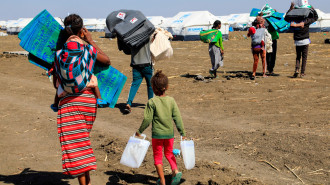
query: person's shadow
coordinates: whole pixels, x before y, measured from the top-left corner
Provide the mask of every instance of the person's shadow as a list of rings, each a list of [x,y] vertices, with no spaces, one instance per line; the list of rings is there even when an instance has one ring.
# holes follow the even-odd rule
[[[30,168],[25,168],[20,174],[12,175],[8,175],[8,176],[0,174],[0,183],[2,182],[4,183],[18,185],[27,185],[31,184],[36,185],[69,185],[68,179],[74,179],[73,177],[66,175],[63,174],[59,172],[47,172],[30,170]]]
[[[118,103],[120,104],[116,104],[115,107],[119,109],[122,114],[128,114],[125,110],[127,104],[125,103]],[[137,107],[143,109],[144,109],[146,105],[144,104],[136,103],[132,103],[131,107],[134,108],[132,107]]]
[[[105,172],[105,174],[109,175],[109,182],[106,183],[106,185],[114,185],[133,184],[138,183],[140,184],[155,185],[157,180],[158,180],[158,177],[148,175],[136,174],[130,174],[122,172],[108,171],[109,172]],[[171,182],[171,175],[166,175],[165,177],[166,181],[166,184],[170,184]],[[180,184],[184,182],[186,180],[182,179],[181,180]]]

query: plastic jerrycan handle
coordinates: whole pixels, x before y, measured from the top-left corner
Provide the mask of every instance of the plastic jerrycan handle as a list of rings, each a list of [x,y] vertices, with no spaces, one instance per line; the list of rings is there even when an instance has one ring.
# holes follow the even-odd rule
[[[141,134],[141,135],[143,138],[144,141],[146,137],[146,135],[145,134]],[[133,137],[136,137],[136,134],[134,133]]]

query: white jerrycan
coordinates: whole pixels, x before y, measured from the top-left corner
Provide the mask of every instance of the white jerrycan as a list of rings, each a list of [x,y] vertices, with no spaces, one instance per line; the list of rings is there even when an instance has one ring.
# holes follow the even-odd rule
[[[180,141],[181,150],[185,167],[188,170],[192,169],[195,165],[195,156],[194,141],[192,140],[182,140],[182,136],[181,139],[181,143]]]
[[[133,168],[139,168],[141,164],[144,159],[148,149],[150,142],[146,140],[145,141],[146,136],[145,134],[141,134],[141,135],[143,138],[144,139],[140,139],[136,137],[135,138],[135,133],[134,135],[130,137],[125,149],[123,153],[121,158],[120,163],[126,166]]]

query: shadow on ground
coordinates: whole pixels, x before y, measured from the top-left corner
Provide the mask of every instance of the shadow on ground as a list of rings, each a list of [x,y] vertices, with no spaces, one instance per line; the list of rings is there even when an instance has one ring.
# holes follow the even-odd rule
[[[250,71],[226,71],[226,73],[223,71],[218,71],[217,74],[223,78],[229,80],[237,78],[242,79],[252,79],[252,72]],[[196,80],[204,81],[204,79],[214,79],[214,77],[206,76],[206,77],[199,75],[195,75],[187,73],[179,76],[182,77],[189,78],[193,78]],[[261,77],[264,75],[261,73],[256,73],[256,78]],[[281,76],[278,74],[274,74],[268,74],[268,76]]]
[[[68,179],[73,179],[73,177],[66,175],[61,174],[63,173],[55,172],[47,172],[30,170],[30,168],[25,168],[20,174],[12,175],[8,175],[8,176],[0,174],[0,183],[5,183],[17,185],[65,185],[69,185]]]
[[[110,171],[104,173],[108,175],[109,175],[109,182],[106,183],[106,185],[114,185],[133,184],[138,184],[155,185],[158,178],[154,176],[139,174],[130,174],[122,172]],[[166,183],[167,184],[171,184],[171,175],[167,175],[166,177],[165,175]],[[183,179],[182,178],[180,184],[186,181]]]
[[[124,109],[126,109],[126,105],[128,104],[124,103],[118,103],[120,104],[116,104],[115,107],[116,108],[118,108],[122,114],[128,114],[128,112]],[[132,103],[131,107],[133,108],[135,107],[139,108],[144,109],[146,105],[144,104],[136,103]]]

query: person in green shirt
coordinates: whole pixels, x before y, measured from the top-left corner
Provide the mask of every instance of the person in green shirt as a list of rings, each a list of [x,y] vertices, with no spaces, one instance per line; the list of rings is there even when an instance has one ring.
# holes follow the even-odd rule
[[[165,95],[165,92],[168,88],[168,79],[166,75],[161,71],[157,71],[155,75],[151,79],[151,85],[154,92],[156,96],[150,99],[147,104],[144,113],[144,119],[140,127],[136,133],[136,136],[140,136],[140,134],[152,123],[152,145],[155,164],[156,169],[160,179],[157,182],[157,184],[165,185],[165,179],[163,169],[163,164],[162,162],[163,156],[162,152],[164,148],[164,153],[166,158],[170,164],[172,171],[172,178],[171,185],[175,185],[179,184],[182,176],[182,173],[178,171],[178,169],[175,157],[173,153],[174,135],[174,129],[173,120],[176,126],[176,127],[183,139],[185,139],[186,134],[179,109],[174,99],[174,98]]]
[[[269,73],[269,75],[273,75],[274,74],[274,70],[276,58],[277,48],[277,39],[279,39],[279,33],[274,29],[272,25],[269,25],[268,30],[272,37],[272,39],[273,45],[272,43],[273,52],[271,53],[267,53],[266,55],[267,69]]]
[[[221,36],[217,38],[220,38],[215,42],[211,42],[209,45],[209,53],[211,60],[212,67],[209,71],[210,75],[216,78],[217,76],[217,69],[221,66],[223,66],[224,49],[223,44],[223,40],[221,31],[220,31],[217,33]],[[219,30],[221,27],[221,22],[220,20],[216,20],[213,24],[212,30],[213,29]]]

